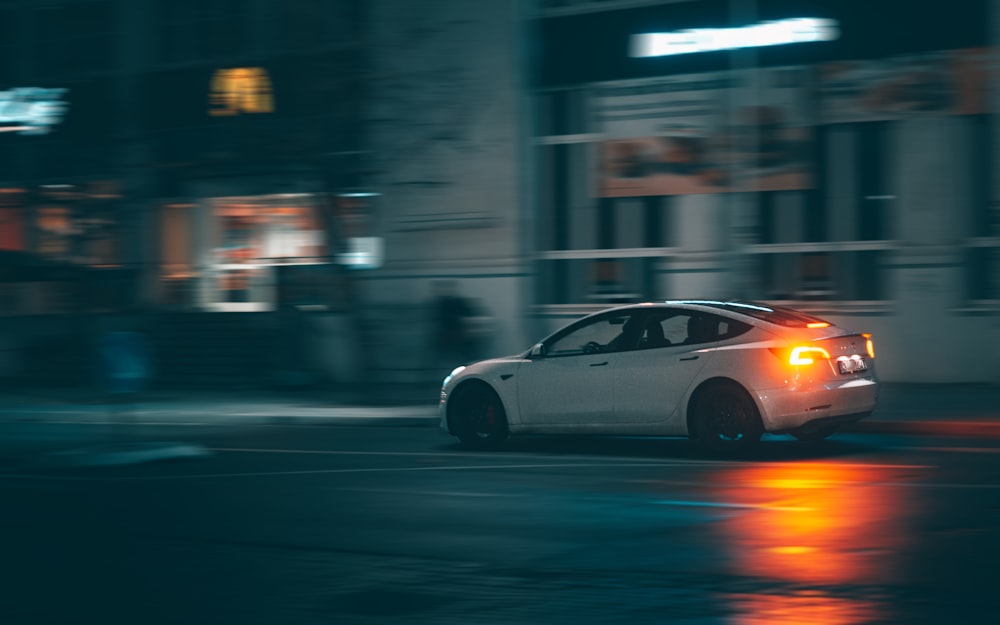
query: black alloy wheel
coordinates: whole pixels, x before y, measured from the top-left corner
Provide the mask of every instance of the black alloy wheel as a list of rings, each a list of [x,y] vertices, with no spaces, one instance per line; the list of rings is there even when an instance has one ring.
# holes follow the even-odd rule
[[[454,402],[450,410],[454,433],[467,448],[480,450],[496,448],[510,436],[505,412],[502,403],[494,391],[486,386],[478,384],[458,389]]]
[[[699,442],[711,451],[728,452],[742,452],[754,447],[764,432],[759,413],[754,403],[744,390],[736,384],[726,383],[716,383],[702,389],[698,394],[692,407],[694,436]]]

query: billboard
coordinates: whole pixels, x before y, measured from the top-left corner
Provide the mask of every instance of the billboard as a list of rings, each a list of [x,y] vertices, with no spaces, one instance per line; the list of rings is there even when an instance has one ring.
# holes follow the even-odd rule
[[[922,115],[956,115],[983,114],[989,112],[989,94],[990,74],[995,63],[991,48],[931,52],[873,60],[855,60],[825,63],[818,66],[821,123],[846,123],[893,120]]]
[[[757,190],[788,190],[809,188],[812,184],[811,151],[813,120],[809,103],[812,71],[806,67],[785,67],[686,75],[597,84],[591,99],[594,124],[605,138],[600,145],[598,197],[617,197],[711,193]]]

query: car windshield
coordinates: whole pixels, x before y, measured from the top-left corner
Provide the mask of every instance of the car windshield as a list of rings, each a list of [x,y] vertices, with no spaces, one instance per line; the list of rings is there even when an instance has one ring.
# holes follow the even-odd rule
[[[747,315],[767,322],[786,327],[799,328],[809,327],[814,328],[829,327],[831,323],[823,319],[794,310],[778,306],[774,306],[756,302],[690,301],[686,303],[698,304]]]

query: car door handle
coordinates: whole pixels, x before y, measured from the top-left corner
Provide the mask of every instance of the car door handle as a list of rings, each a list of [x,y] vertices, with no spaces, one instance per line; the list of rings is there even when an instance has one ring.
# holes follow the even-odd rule
[[[696,360],[700,357],[698,355],[694,355],[692,356],[682,357],[681,356],[680,361],[691,361]]]
[[[605,362],[597,363],[590,364],[591,367],[595,367],[604,366],[608,364],[608,363],[606,360]]]

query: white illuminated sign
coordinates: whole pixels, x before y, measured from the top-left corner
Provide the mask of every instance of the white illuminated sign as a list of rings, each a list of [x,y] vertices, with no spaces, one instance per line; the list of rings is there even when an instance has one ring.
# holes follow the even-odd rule
[[[69,89],[61,88],[52,89],[33,87],[17,88],[6,91],[0,91],[0,125],[0,132],[18,132],[22,134],[40,135],[48,132],[50,127],[58,123],[66,113],[67,104],[60,99]]]
[[[381,266],[384,258],[384,240],[380,237],[352,237],[347,239],[347,251],[338,255],[337,260],[340,264],[356,269],[373,269]]]
[[[693,29],[666,33],[649,33],[633,35],[631,39],[631,57],[653,57],[713,51],[833,40],[839,38],[839,28],[836,20],[817,18],[791,18],[781,20],[769,21],[742,27]]]

